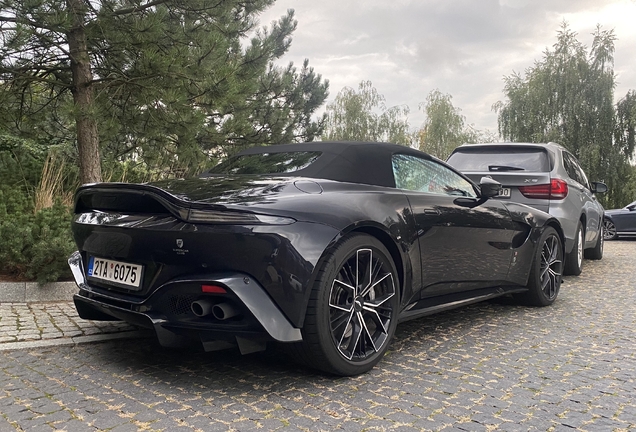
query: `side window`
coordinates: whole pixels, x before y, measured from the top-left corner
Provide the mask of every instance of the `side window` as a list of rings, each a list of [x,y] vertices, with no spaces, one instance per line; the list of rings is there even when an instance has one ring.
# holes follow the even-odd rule
[[[569,153],[567,153],[563,152],[563,159],[564,167],[567,173],[570,178],[576,181],[578,181],[577,177],[578,177],[570,156]]]
[[[584,171],[576,159],[574,159],[575,169],[577,170],[579,178],[580,178],[579,183],[580,183],[589,189],[590,189],[590,186],[587,178],[584,172]]]
[[[590,188],[586,177],[583,171],[575,157],[569,153],[563,153],[564,158],[564,162],[565,168],[568,174],[571,178],[579,183],[584,186]]]
[[[410,155],[398,154],[394,154],[392,160],[393,170],[396,186],[396,188],[420,192],[440,194],[455,196],[477,197],[475,191],[471,183],[466,180],[453,171],[442,165],[434,161],[429,160]]]

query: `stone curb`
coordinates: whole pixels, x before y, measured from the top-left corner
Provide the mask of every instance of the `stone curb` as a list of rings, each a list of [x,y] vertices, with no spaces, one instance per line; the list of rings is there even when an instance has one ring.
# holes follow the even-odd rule
[[[61,301],[71,301],[74,294],[79,291],[75,282],[57,282],[40,285],[36,282],[0,282],[0,303],[21,303],[38,302]]]
[[[65,346],[76,345],[84,343],[99,342],[117,339],[121,339],[144,338],[151,337],[152,333],[142,330],[135,330],[131,331],[93,335],[85,335],[72,337],[52,339],[14,342],[9,342],[0,344],[0,352],[4,351],[36,348],[58,346]]]

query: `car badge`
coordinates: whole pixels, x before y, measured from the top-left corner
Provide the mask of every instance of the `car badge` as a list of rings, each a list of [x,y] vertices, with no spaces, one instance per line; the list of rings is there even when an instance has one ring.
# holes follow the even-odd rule
[[[184,243],[182,239],[176,239],[176,243],[178,248],[182,248]]]

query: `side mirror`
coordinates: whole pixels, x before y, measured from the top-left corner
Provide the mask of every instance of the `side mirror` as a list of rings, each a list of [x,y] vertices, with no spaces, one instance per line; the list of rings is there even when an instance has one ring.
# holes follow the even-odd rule
[[[498,182],[488,177],[482,177],[479,184],[480,188],[481,196],[483,198],[491,198],[499,195],[502,188],[502,185]]]
[[[608,189],[607,185],[602,182],[591,182],[591,191],[594,193],[604,193],[608,191]]]

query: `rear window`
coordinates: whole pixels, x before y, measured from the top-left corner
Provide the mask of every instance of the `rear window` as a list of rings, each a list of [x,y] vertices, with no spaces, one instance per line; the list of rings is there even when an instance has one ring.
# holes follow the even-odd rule
[[[551,171],[551,165],[546,151],[542,149],[521,148],[517,149],[508,147],[494,148],[476,148],[472,149],[468,148],[459,150],[451,155],[448,160],[448,164],[463,172],[479,171],[483,172],[487,171],[492,172],[513,171],[547,172]]]
[[[294,172],[305,168],[312,164],[321,154],[321,152],[278,152],[274,153],[267,153],[240,155],[234,156],[219,164],[202,175],[221,174],[278,174]]]

